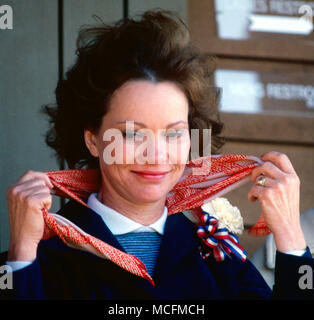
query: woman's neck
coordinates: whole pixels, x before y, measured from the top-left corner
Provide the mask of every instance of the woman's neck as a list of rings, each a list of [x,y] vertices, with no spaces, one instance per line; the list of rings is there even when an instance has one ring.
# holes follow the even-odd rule
[[[114,192],[110,192],[102,186],[98,193],[97,198],[100,202],[118,212],[122,214],[130,219],[143,225],[149,225],[153,223],[159,219],[163,213],[165,204],[166,198],[160,200],[156,202],[148,203],[134,203],[124,198],[119,194]]]

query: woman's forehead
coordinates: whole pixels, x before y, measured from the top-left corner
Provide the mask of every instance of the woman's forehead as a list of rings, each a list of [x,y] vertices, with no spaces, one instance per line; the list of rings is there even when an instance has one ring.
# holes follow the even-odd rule
[[[110,120],[116,122],[122,122],[127,120],[139,122],[146,124],[147,121],[169,120],[167,122],[183,121],[187,119],[188,109],[188,100],[183,92],[175,83],[169,82],[163,82],[155,83],[143,80],[138,80],[136,81],[130,81],[119,88],[112,97],[109,111],[107,115]]]

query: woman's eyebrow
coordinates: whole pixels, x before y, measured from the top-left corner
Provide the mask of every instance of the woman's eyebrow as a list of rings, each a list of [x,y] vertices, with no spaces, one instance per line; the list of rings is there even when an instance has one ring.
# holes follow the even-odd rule
[[[145,127],[147,126],[143,123],[131,120],[124,120],[122,121],[117,121],[116,124],[120,124],[121,123],[125,124],[127,122],[133,123],[143,127]]]
[[[168,125],[167,126],[166,128],[168,128],[176,125],[180,123],[187,124],[188,124],[187,121],[180,120],[180,121],[175,122]]]
[[[131,120],[125,120],[123,121],[117,121],[116,124],[124,123],[129,122],[133,122],[133,123],[143,127],[147,127],[144,123]],[[186,121],[180,120],[181,121],[177,121],[173,123],[167,125],[166,128],[168,128],[176,125],[180,123],[187,124],[187,122]]]

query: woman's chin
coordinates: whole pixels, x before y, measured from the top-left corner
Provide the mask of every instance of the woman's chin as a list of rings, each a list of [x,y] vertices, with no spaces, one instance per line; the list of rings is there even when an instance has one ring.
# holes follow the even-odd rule
[[[138,190],[135,193],[133,189],[132,193],[135,199],[139,202],[149,203],[158,201],[165,198],[168,192],[165,190],[148,190],[149,188],[144,189],[146,190]]]

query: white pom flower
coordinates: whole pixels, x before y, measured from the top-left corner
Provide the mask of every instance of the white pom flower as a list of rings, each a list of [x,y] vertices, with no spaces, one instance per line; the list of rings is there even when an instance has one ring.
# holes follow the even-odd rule
[[[201,208],[206,212],[217,219],[219,228],[226,228],[232,233],[237,234],[241,234],[244,228],[243,225],[243,219],[238,208],[231,205],[229,201],[225,198],[217,198],[213,200],[204,204]]]

